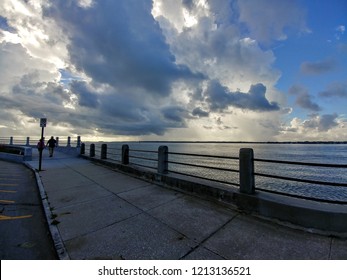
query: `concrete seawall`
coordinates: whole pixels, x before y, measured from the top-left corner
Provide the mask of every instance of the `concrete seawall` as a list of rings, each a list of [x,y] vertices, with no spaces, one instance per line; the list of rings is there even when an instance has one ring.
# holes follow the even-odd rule
[[[25,146],[9,145],[3,145],[3,144],[0,146],[4,148],[4,150],[8,150],[11,152],[0,152],[0,159],[6,160],[9,161],[16,162],[31,161],[32,159],[32,148],[30,147]]]
[[[262,216],[267,218],[276,219],[280,222],[293,224],[291,226],[300,226],[314,230],[326,232],[326,234],[347,235],[347,206],[330,203],[325,203],[289,197],[282,195],[268,193],[257,190],[254,194],[241,193],[238,188],[236,188],[206,180],[191,178],[187,176],[172,174],[160,174],[145,168],[136,167],[129,164],[123,164],[110,160],[91,157],[80,155],[85,159],[90,160],[99,164],[110,167],[157,184],[169,188],[178,189],[181,191],[229,205],[229,207],[248,213]]]

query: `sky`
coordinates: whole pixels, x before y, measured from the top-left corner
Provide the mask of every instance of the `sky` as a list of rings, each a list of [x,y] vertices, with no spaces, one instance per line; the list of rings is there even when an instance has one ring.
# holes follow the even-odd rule
[[[58,136],[80,136],[86,140],[104,140],[137,141],[141,140],[190,141],[347,141],[347,0],[176,0],[1,0],[0,12],[0,137],[40,135],[40,118],[47,118],[46,134]]]

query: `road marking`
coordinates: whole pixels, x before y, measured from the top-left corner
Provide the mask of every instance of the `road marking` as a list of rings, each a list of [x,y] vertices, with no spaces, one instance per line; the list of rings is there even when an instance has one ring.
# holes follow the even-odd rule
[[[7,220],[12,220],[19,219],[30,218],[33,216],[31,215],[15,216],[10,216],[0,215],[0,221]]]
[[[9,190],[0,190],[0,192],[5,193],[17,193],[17,191]]]
[[[12,183],[8,184],[4,183],[0,183],[0,186],[18,186],[18,184],[10,184]]]
[[[15,201],[9,200],[0,200],[0,203],[9,203],[7,204],[15,203]]]

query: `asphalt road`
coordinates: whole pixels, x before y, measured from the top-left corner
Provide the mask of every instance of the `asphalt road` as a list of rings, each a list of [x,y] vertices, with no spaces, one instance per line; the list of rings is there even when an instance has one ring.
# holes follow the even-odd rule
[[[56,254],[43,210],[36,181],[33,172],[23,165],[0,160],[0,258],[3,260],[38,260],[57,259]]]

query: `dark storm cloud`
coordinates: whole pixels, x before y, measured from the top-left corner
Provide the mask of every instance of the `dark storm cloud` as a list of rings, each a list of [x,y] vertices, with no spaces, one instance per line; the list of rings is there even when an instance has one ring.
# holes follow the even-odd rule
[[[96,2],[89,8],[79,7],[75,1],[67,1],[52,1],[52,7],[45,12],[63,25],[70,39],[70,43],[68,48],[71,60],[78,69],[85,72],[96,81],[100,83],[106,83],[116,88],[126,88],[130,87],[143,89],[151,94],[166,96],[170,94],[171,83],[181,78],[202,78],[201,75],[194,75],[187,67],[175,64],[175,58],[171,53],[160,28],[151,13],[152,1],[137,1],[133,0],[119,1],[104,0]]]
[[[315,62],[303,62],[300,67],[300,69],[303,74],[312,75],[317,75],[326,73],[331,71],[335,69],[336,67],[336,62],[333,60],[328,59],[328,60],[321,61]]]
[[[111,93],[100,97],[100,115],[104,115],[106,119],[105,121],[107,122],[107,118],[114,118],[118,121],[129,122],[141,122],[148,119],[148,116],[151,110],[143,104],[142,104],[141,100],[129,98],[129,97],[125,91],[122,95],[117,93],[113,92]]]
[[[299,106],[305,109],[307,109],[313,111],[321,111],[322,109],[318,104],[312,101],[312,97],[305,88],[299,85],[294,85],[289,89],[289,93],[296,96],[296,100],[295,103]]]
[[[76,80],[64,85],[70,89],[71,98],[69,106],[75,107],[74,116],[63,117],[65,121],[73,126],[82,129],[95,128],[101,133],[121,135],[163,135],[169,128],[186,126],[185,119],[191,117],[185,108],[175,105],[174,98],[171,106],[162,108],[163,104],[167,104],[166,98],[171,94],[172,85],[176,82],[191,83],[198,82],[206,78],[201,74],[192,73],[187,66],[177,64],[175,57],[171,52],[160,27],[151,14],[152,6],[152,1],[121,0],[117,1],[107,0],[93,2],[91,6],[85,7],[79,6],[78,1],[68,0],[51,1],[51,5],[44,11],[44,16],[55,20],[56,24],[63,29],[69,41],[67,46],[69,62],[72,68],[87,75],[88,79],[83,81]]]
[[[214,81],[210,81],[209,85],[204,94],[211,110],[214,111],[222,111],[226,109],[230,106],[255,111],[276,111],[280,109],[278,104],[275,102],[270,102],[267,100],[265,95],[266,91],[266,87],[262,83],[256,84],[251,86],[248,93],[243,93],[239,91],[235,92],[230,92],[228,88],[223,86],[217,81],[213,80]]]
[[[179,106],[167,106],[169,107],[164,107],[161,111],[166,120],[170,121],[171,122],[181,123],[183,124],[185,119],[187,115],[187,111],[183,108]]]
[[[96,108],[98,107],[99,103],[97,96],[97,95],[90,90],[87,83],[82,81],[72,81],[70,84],[70,90],[75,94],[78,96],[78,104],[83,107]]]

